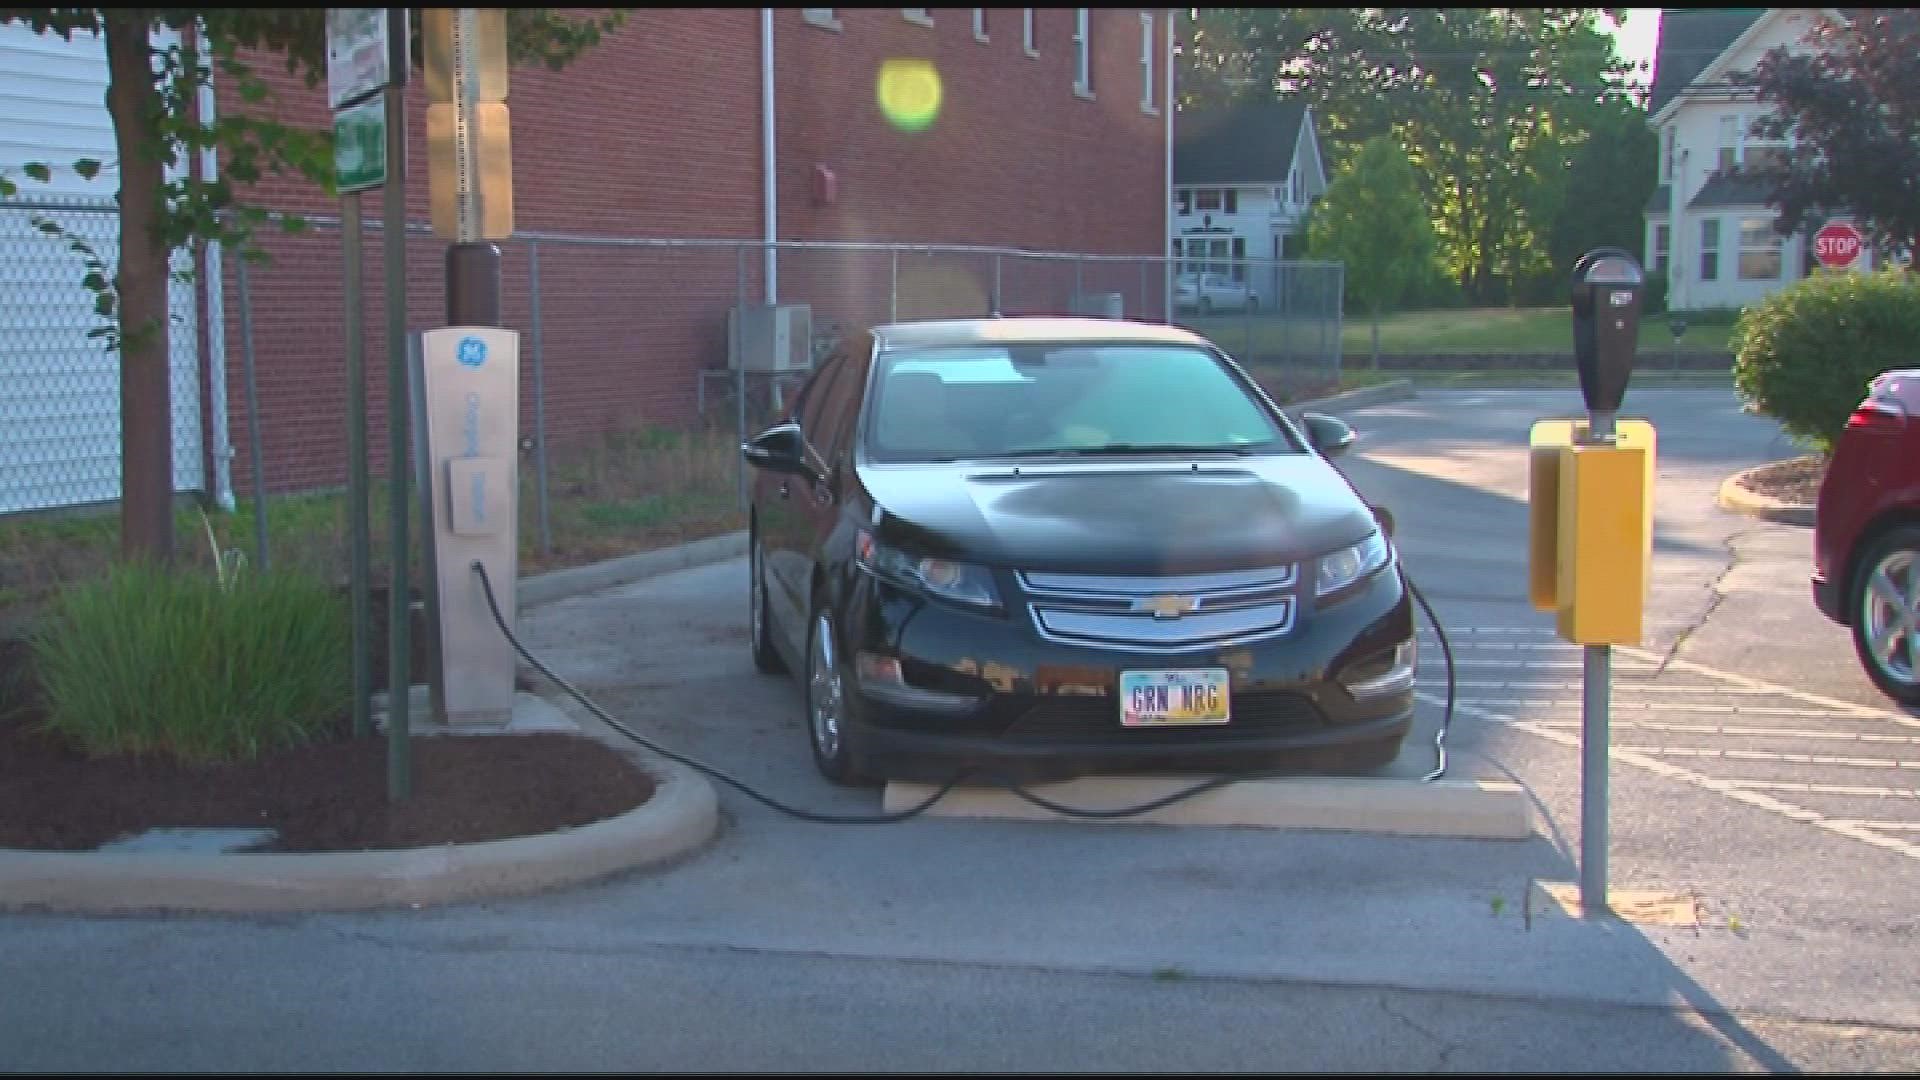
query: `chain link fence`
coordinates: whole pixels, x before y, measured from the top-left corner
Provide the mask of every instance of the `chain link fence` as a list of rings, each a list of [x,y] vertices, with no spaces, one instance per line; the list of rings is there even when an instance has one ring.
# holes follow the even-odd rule
[[[778,412],[828,342],[870,324],[927,319],[1072,314],[1178,323],[1200,332],[1282,392],[1323,389],[1339,380],[1342,274],[1340,264],[1246,259],[1219,266],[1147,258],[983,247],[608,237],[528,232],[502,243],[502,324],[521,333],[524,534],[543,552],[552,544],[553,498],[564,498],[580,470],[549,460],[618,432],[647,427],[724,432],[736,443]],[[213,316],[198,326],[194,285],[175,283],[173,334],[176,482],[180,490],[210,491],[202,458],[243,498],[343,488],[346,477],[343,239],[338,218],[315,217],[301,234],[262,236],[270,261],[243,271],[229,258],[208,298]],[[0,513],[111,500],[118,497],[117,361],[84,335],[97,322],[78,259],[34,228],[32,209],[5,203],[0,217]],[[372,469],[386,472],[384,243],[379,221],[365,224],[362,313]],[[407,235],[407,323],[416,330],[444,324],[445,243],[417,225]],[[61,211],[112,265],[115,218],[109,206]],[[221,405],[211,427],[203,424],[202,400]],[[745,466],[733,454],[736,485],[744,496]],[[765,309],[770,283],[781,313]]]
[[[118,208],[113,202],[45,199],[0,202],[0,515],[109,502],[118,499],[121,449],[119,361],[91,331],[108,324],[95,310],[95,294],[83,283],[88,269],[76,242],[89,246],[111,273],[118,264]],[[200,349],[201,320],[194,284],[177,276],[169,287],[173,484],[177,492],[205,490]],[[171,263],[176,276],[192,270],[192,254],[178,250]]]

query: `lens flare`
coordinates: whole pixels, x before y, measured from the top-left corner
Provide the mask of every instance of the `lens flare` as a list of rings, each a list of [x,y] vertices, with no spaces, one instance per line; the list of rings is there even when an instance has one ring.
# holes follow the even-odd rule
[[[936,120],[941,106],[942,92],[940,77],[932,62],[924,59],[896,58],[882,62],[877,81],[877,94],[880,110],[890,123],[903,131],[916,132],[925,130]]]

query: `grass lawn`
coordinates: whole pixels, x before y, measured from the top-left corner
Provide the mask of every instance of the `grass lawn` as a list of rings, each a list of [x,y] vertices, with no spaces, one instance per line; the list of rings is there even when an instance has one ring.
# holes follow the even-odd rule
[[[1456,309],[1405,312],[1383,317],[1379,328],[1382,355],[1466,353],[1484,352],[1571,353],[1571,316],[1568,307]],[[1322,329],[1316,321],[1257,315],[1250,318],[1228,315],[1181,321],[1234,354],[1252,356],[1311,350],[1317,346]],[[1700,325],[1696,317],[1681,340],[1680,347],[1689,350],[1727,350],[1730,325]],[[1363,316],[1349,316],[1341,326],[1341,349],[1347,356],[1371,354],[1371,322]],[[1640,348],[1651,358],[1675,345],[1664,315],[1641,319]]]

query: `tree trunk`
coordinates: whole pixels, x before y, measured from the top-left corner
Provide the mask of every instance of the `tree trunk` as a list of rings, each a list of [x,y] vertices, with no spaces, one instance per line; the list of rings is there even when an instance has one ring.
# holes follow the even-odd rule
[[[169,275],[168,251],[156,240],[165,171],[150,141],[154,121],[162,107],[150,56],[148,17],[146,11],[107,9],[104,13],[105,40],[110,82],[107,99],[113,123],[120,175],[119,263],[114,283],[118,298],[121,410],[121,546],[123,557],[170,561],[173,551],[171,414],[169,392],[167,299]]]

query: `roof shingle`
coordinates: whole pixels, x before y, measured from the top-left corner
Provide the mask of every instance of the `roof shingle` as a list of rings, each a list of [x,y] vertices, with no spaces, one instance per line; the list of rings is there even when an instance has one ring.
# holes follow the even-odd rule
[[[1269,100],[1212,109],[1188,109],[1177,112],[1174,123],[1174,182],[1179,185],[1237,183],[1285,183],[1288,177],[1306,109],[1304,103]]]

